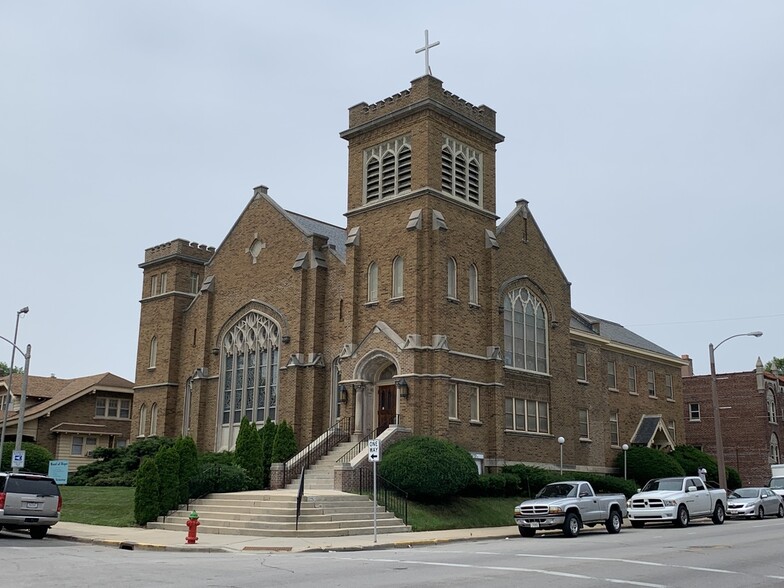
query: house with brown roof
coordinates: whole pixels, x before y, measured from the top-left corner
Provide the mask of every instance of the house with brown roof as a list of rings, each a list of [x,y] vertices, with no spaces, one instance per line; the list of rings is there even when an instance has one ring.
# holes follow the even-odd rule
[[[66,379],[53,377],[29,376],[28,381],[22,429],[22,440],[33,442],[49,450],[57,460],[69,460],[69,471],[74,471],[80,466],[92,462],[92,452],[98,447],[121,447],[126,445],[130,437],[133,391],[133,383],[109,372],[72,379]],[[19,411],[21,406],[22,376],[18,374],[13,377],[6,427],[6,441],[14,441],[19,427]],[[8,377],[0,378],[0,418],[2,418],[8,391]]]

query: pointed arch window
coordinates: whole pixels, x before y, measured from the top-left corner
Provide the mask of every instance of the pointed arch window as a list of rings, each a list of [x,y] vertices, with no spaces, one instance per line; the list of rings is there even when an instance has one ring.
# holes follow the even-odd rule
[[[469,300],[469,304],[479,305],[478,284],[478,272],[477,268],[475,264],[470,264],[468,270],[468,278]]]
[[[152,403],[150,410],[150,435],[154,436],[158,434],[157,430],[158,428],[158,407],[157,403]]]
[[[454,139],[444,136],[441,153],[441,189],[443,193],[477,206],[482,206],[482,153],[467,146]]]
[[[222,390],[221,421],[223,425],[233,425],[238,426],[243,416],[247,416],[250,421],[261,425],[268,418],[275,422],[278,388],[279,354],[279,327],[271,318],[256,312],[251,312],[238,321],[224,336],[222,348]]]
[[[378,302],[378,265],[372,261],[368,267],[367,278],[367,303],[373,303]]]
[[[153,336],[150,343],[149,368],[155,368],[157,363],[157,359],[158,343],[157,336]]]
[[[138,436],[142,437],[145,436],[147,415],[147,407],[144,402],[139,409],[139,427]]]
[[[400,256],[396,256],[393,261],[392,268],[392,298],[398,298],[403,297],[404,293],[403,286],[403,279],[404,275],[403,271],[404,267],[403,258]]]
[[[528,288],[519,288],[508,291],[504,298],[504,353],[505,365],[539,373],[548,373],[548,346],[547,313],[543,304]]]
[[[780,464],[780,452],[778,436],[774,433],[772,433],[770,439],[770,450],[769,457],[772,463]]]
[[[386,142],[364,151],[364,187],[365,203],[371,203],[408,192],[411,188],[411,149],[409,136],[403,136]]]
[[[453,257],[449,257],[447,261],[447,297],[451,299],[457,300],[457,262]]]
[[[772,391],[768,389],[767,394],[767,406],[768,420],[772,423],[776,423],[777,414],[776,413],[776,406],[775,397]]]

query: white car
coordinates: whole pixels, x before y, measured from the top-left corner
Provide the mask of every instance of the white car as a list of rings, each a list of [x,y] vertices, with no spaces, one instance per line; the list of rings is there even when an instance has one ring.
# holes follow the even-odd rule
[[[732,517],[744,517],[748,518],[755,517],[761,519],[768,515],[774,515],[780,518],[784,518],[784,499],[770,488],[762,487],[750,487],[748,488],[740,488],[730,493],[728,497],[727,516]]]

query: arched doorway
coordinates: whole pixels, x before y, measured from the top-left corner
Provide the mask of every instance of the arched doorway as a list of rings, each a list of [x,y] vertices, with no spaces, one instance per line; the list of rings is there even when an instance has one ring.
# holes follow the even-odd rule
[[[379,433],[386,429],[390,424],[396,424],[397,420],[397,388],[393,378],[397,371],[394,365],[390,363],[378,376],[378,380],[376,386],[376,429]]]
[[[367,435],[372,433],[379,434],[389,426],[397,422],[398,406],[398,392],[395,378],[399,370],[393,357],[383,351],[377,350],[366,355],[359,363],[355,371],[356,391],[355,418],[355,434]]]

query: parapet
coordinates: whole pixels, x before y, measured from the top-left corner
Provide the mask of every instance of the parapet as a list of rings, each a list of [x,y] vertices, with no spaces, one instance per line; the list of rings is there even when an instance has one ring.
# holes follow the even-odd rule
[[[146,264],[166,258],[175,257],[182,257],[205,262],[209,261],[215,251],[215,247],[205,245],[183,239],[177,239],[149,248],[145,250],[145,259],[144,264]]]

